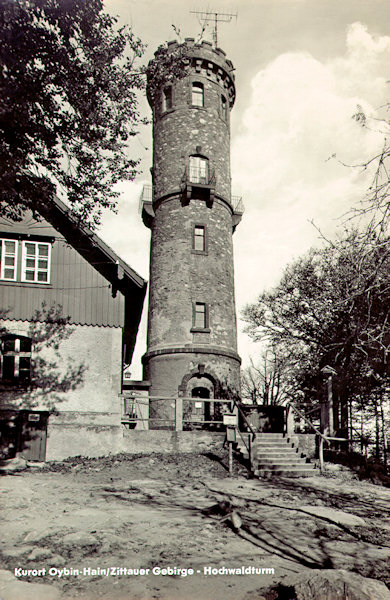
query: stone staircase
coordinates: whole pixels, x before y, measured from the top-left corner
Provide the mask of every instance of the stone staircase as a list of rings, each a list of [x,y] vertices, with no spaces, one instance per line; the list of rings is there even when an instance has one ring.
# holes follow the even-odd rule
[[[252,463],[251,470],[254,475],[263,478],[268,478],[273,476],[296,477],[306,477],[315,475],[315,465],[299,451],[299,449],[292,439],[285,434],[281,433],[257,433],[255,441],[252,444]],[[244,459],[249,460],[248,451],[239,435],[239,439],[236,449]],[[249,438],[249,434],[242,433],[246,442]]]

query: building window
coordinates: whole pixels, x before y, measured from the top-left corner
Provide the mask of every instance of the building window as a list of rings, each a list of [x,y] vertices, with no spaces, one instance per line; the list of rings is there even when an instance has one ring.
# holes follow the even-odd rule
[[[191,97],[191,103],[193,106],[202,107],[204,106],[204,85],[198,82],[194,82],[193,84],[192,82]]]
[[[197,302],[194,304],[193,315],[193,329],[200,330],[204,330],[208,329],[208,308],[206,304]]]
[[[26,384],[30,381],[31,373],[31,354],[32,342],[31,338],[9,334],[1,336],[1,362],[0,377],[2,382],[15,384],[18,383]]]
[[[227,121],[227,101],[225,96],[223,95],[221,95],[221,115],[224,120]]]
[[[51,246],[47,243],[23,241],[22,246],[22,282],[45,283],[50,283],[50,260]]]
[[[165,112],[171,109],[172,109],[173,104],[172,93],[172,86],[167,86],[169,87],[164,88],[163,92],[162,103],[162,108],[163,112]]]
[[[190,156],[189,164],[190,176],[190,182],[193,183],[208,184],[208,159],[198,156]]]
[[[193,229],[193,242],[192,246],[194,251],[199,252],[206,252],[206,230],[205,226],[201,225],[195,225]]]
[[[15,281],[17,276],[17,240],[0,239],[0,255],[1,263],[0,279],[5,280],[11,281]]]

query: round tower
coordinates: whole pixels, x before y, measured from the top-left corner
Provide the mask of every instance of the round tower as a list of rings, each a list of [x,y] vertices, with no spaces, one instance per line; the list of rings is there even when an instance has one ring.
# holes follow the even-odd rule
[[[148,198],[144,193],[143,222],[151,229],[150,276],[147,351],[143,358],[144,378],[151,382],[150,396],[218,398],[227,390],[240,392],[240,358],[237,353],[236,311],[235,306],[232,234],[243,212],[232,204],[230,162],[230,114],[235,98],[233,66],[221,49],[213,49],[210,42],[195,44],[193,39],[186,39],[185,43],[170,42],[164,52],[158,51],[148,70],[148,97],[153,113],[153,145],[152,192]],[[174,404],[150,401],[150,418],[174,419]],[[210,403],[204,403],[206,412]]]

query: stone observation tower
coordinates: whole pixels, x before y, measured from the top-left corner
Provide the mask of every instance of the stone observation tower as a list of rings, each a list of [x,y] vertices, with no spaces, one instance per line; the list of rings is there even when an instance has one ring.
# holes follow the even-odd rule
[[[242,202],[231,197],[230,146],[230,114],[235,98],[233,66],[222,50],[213,48],[210,42],[195,43],[190,37],[182,45],[171,41],[163,51],[157,51],[148,68],[148,99],[153,112],[153,148],[152,189],[146,185],[143,192],[142,214],[145,225],[151,229],[150,279],[147,351],[143,358],[144,379],[151,381],[150,396],[172,397],[219,398],[228,389],[240,392],[240,358],[237,353],[236,311],[235,306],[232,235],[242,216]],[[150,418],[174,419],[174,403],[150,400]],[[196,402],[205,406],[203,418],[207,419],[211,403]]]

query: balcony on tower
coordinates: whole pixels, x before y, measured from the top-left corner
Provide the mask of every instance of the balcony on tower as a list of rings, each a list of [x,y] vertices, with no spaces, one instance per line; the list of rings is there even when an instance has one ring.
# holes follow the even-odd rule
[[[146,227],[151,228],[152,223],[155,215],[152,204],[153,198],[153,187],[149,184],[145,184],[140,195],[139,202],[139,211],[142,215],[142,219]]]
[[[182,199],[183,204],[188,204],[191,199],[198,199],[205,200],[208,207],[211,208],[214,200],[216,178],[215,175],[215,171],[210,169],[209,162],[207,158],[197,155],[189,156],[189,162],[183,174],[181,183]]]
[[[231,202],[233,211],[232,221],[233,225],[233,233],[240,222],[244,213],[245,209],[242,198],[241,196],[232,196]]]

